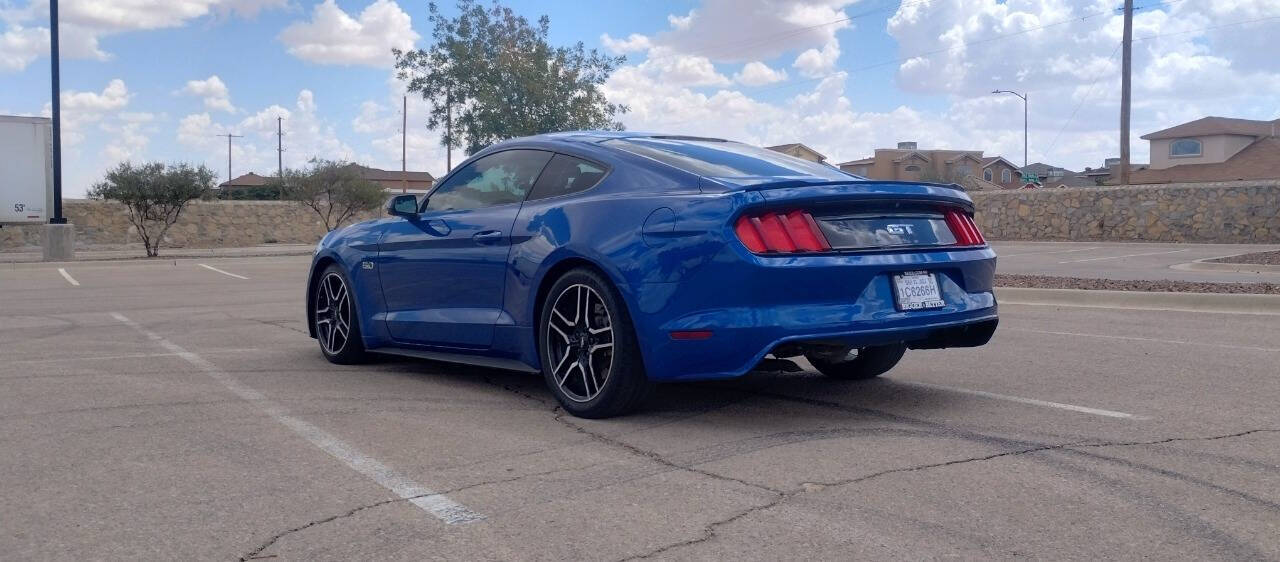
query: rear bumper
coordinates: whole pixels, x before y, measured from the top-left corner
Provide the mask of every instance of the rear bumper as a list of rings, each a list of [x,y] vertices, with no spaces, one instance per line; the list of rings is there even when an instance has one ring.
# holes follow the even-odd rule
[[[986,344],[997,324],[997,304],[992,288],[996,255],[988,248],[930,251],[905,254],[858,254],[761,258],[728,246],[725,254],[679,284],[655,283],[637,287],[639,310],[634,315],[651,380],[691,380],[729,378],[745,374],[778,346],[795,342],[818,341],[862,347],[904,342],[914,348],[968,347]],[[946,306],[935,310],[904,312],[896,309],[890,277],[895,272],[924,269],[935,273]],[[669,334],[678,331],[711,331],[711,337],[698,340],[673,340]]]

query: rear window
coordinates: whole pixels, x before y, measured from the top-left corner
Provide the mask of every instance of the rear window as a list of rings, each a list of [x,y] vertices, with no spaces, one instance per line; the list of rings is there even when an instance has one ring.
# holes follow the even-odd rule
[[[850,180],[851,176],[839,170],[826,165],[805,160],[767,149],[734,142],[709,139],[675,139],[656,137],[636,137],[605,140],[602,144],[654,159],[685,171],[707,177],[785,177],[806,176],[835,181]]]
[[[591,188],[601,181],[607,172],[604,166],[574,157],[561,154],[556,154],[542,173],[528,196],[529,201],[576,193]]]

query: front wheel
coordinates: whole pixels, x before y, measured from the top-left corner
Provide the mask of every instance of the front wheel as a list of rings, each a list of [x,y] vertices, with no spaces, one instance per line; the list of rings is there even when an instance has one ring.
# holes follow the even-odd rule
[[[548,293],[542,309],[539,334],[539,354],[546,383],[564,409],[575,416],[586,418],[606,418],[628,413],[639,407],[651,387],[644,370],[639,348],[626,307],[616,289],[600,273],[580,267],[570,271],[558,279]]]
[[[890,370],[901,360],[906,350],[906,344],[887,345],[852,349],[839,356],[820,354],[806,354],[806,359],[821,373],[832,378],[844,380],[861,380],[874,378]]]
[[[311,314],[314,330],[325,358],[335,364],[354,364],[362,362],[366,359],[366,352],[364,348],[349,286],[346,277],[338,265],[332,263],[322,272],[311,300]]]

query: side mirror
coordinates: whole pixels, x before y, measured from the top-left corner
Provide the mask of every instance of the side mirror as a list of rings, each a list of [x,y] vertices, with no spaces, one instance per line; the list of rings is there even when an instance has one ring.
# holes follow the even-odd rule
[[[418,212],[418,201],[415,195],[407,194],[403,194],[395,196],[388,200],[386,207],[387,214],[395,216],[415,216]]]

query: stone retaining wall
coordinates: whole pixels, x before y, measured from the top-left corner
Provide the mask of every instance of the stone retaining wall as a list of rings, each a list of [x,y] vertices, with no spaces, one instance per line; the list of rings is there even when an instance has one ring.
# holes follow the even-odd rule
[[[295,203],[268,201],[191,202],[168,232],[162,248],[180,248],[246,247],[269,243],[316,243],[325,233],[323,223],[312,210]],[[127,210],[121,204],[99,201],[69,200],[64,203],[64,213],[75,227],[77,247],[137,244],[141,241],[128,219]],[[39,247],[41,225],[0,228],[0,250],[30,249]],[[358,216],[355,222],[379,215],[372,212]]]
[[[995,240],[1069,240],[1252,243],[1280,243],[1280,180],[1223,183],[974,192],[978,223],[988,238]],[[325,233],[322,223],[311,210],[293,203],[250,201],[193,202],[166,236],[165,247],[245,247],[268,243],[314,243]],[[139,241],[123,207],[115,203],[69,199],[65,204],[65,213],[75,226],[77,247],[135,244]],[[41,226],[0,228],[0,250],[39,248]],[[363,220],[380,215],[373,211],[357,218]]]
[[[1021,190],[971,193],[977,207],[977,222],[986,236],[994,240],[1068,240],[1239,243],[1280,243],[1280,180],[1215,183]]]

